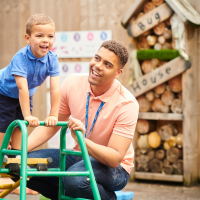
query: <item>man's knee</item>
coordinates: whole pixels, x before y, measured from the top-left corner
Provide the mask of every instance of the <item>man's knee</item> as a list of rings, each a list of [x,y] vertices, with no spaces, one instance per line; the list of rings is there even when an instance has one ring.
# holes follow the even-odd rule
[[[87,177],[81,177],[83,176],[78,177],[70,176],[66,176],[68,177],[63,177],[63,181],[64,189],[66,193],[66,195],[73,197],[84,197],[83,195],[88,193],[91,189],[90,183]]]

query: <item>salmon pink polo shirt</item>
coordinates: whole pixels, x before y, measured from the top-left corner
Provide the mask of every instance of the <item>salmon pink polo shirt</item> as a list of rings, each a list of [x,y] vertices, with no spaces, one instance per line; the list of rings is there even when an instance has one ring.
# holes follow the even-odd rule
[[[80,74],[82,75],[71,75],[66,78],[62,84],[61,89],[61,99],[59,113],[62,114],[71,114],[71,116],[82,121],[85,125],[86,108],[87,96],[89,92],[88,124],[88,133],[91,127],[97,111],[102,101],[105,103],[98,116],[95,124],[91,132],[88,137],[91,141],[100,145],[107,146],[110,138],[112,134],[116,134],[120,136],[132,139],[134,134],[139,112],[139,107],[138,103],[135,98],[126,88],[121,85],[119,81],[115,79],[110,87],[104,94],[100,96],[96,96],[92,93],[90,85],[88,81],[88,75]],[[129,174],[133,166],[133,160],[134,152],[132,144],[131,144],[121,164],[121,165]],[[76,143],[73,149],[77,151],[81,151],[79,145]],[[119,143],[118,145],[124,145]]]

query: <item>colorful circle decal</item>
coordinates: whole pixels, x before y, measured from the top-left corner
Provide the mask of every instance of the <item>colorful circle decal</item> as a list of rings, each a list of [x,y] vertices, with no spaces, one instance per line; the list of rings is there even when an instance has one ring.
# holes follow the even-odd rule
[[[102,32],[100,36],[102,40],[106,40],[107,38],[107,33],[106,32]]]
[[[80,34],[78,33],[77,32],[74,36],[75,41],[79,41],[80,39]]]
[[[64,72],[67,72],[68,70],[68,66],[67,65],[63,65],[62,69],[63,69]]]
[[[75,67],[75,70],[78,74],[81,70],[81,67],[78,63]]]
[[[89,32],[87,35],[87,39],[90,41],[92,41],[94,37],[93,33]]]
[[[67,40],[67,36],[64,32],[61,36],[61,38],[62,42],[66,42]]]

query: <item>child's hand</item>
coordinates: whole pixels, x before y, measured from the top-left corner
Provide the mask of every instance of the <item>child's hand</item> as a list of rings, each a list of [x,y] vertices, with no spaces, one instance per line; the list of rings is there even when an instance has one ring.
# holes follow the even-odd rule
[[[35,127],[39,126],[40,123],[38,118],[31,115],[27,116],[23,119],[29,122],[29,126],[31,127]]]
[[[45,125],[48,126],[56,126],[57,124],[58,118],[55,116],[48,116],[45,120]]]
[[[74,138],[77,143],[78,143],[78,140],[76,135],[75,130],[79,130],[82,131],[84,137],[85,133],[85,128],[84,124],[79,120],[71,117],[70,118],[68,122],[68,128],[70,129],[72,137]]]

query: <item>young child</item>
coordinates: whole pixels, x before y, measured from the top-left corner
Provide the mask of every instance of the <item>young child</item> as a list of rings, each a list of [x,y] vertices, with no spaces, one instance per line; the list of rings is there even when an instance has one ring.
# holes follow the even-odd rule
[[[25,39],[28,45],[16,53],[8,66],[0,70],[0,148],[7,128],[11,122],[17,119],[26,120],[29,122],[29,126],[34,127],[38,126],[39,122],[38,118],[31,115],[33,107],[33,99],[32,97],[36,90],[45,80],[50,74],[51,111],[45,122],[46,126],[53,126],[57,124],[58,112],[60,100],[60,77],[59,64],[57,55],[50,51],[54,43],[55,31],[55,25],[53,20],[49,17],[43,14],[35,14],[29,18],[26,24],[26,30]],[[13,149],[21,149],[21,131],[17,127],[12,134],[11,143]]]

